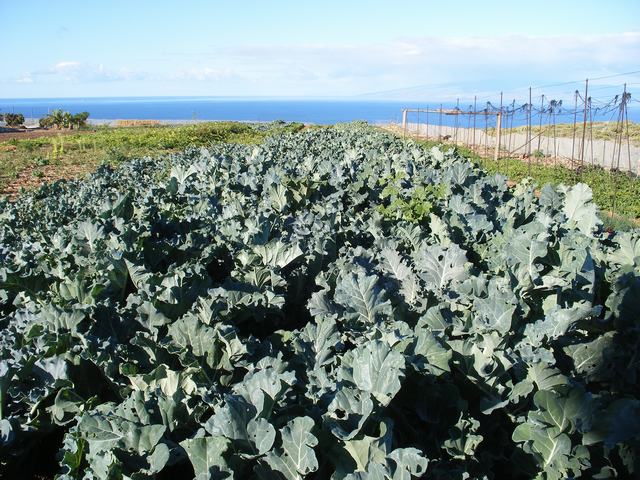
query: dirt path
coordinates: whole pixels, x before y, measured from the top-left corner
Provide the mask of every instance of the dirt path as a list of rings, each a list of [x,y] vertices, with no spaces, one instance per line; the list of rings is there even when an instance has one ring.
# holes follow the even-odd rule
[[[6,196],[12,200],[19,194],[21,189],[30,190],[36,189],[46,183],[52,183],[58,180],[69,180],[79,178],[87,174],[95,168],[88,168],[75,165],[70,165],[60,166],[49,165],[42,167],[30,167],[23,170],[19,173],[17,177],[7,184],[5,188],[0,192],[0,196]]]
[[[0,131],[0,143],[14,139],[18,140],[39,138],[44,137],[51,137],[63,135],[80,134],[93,134],[93,130],[66,130],[46,129],[39,130],[13,129],[10,131]]]

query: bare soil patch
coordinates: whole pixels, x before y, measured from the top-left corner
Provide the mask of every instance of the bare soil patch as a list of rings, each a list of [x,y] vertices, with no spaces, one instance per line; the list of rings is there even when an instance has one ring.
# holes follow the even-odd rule
[[[16,130],[0,132],[0,143],[14,139],[19,140],[66,135],[82,133],[83,134],[90,134],[95,133],[91,130],[64,130],[48,129],[36,130],[16,129]]]
[[[46,183],[51,183],[60,180],[72,179],[80,177],[87,174],[87,169],[77,165],[49,165],[41,167],[28,167],[21,171],[14,180],[7,184],[1,194],[13,199],[19,194],[21,189],[30,190],[38,188]]]

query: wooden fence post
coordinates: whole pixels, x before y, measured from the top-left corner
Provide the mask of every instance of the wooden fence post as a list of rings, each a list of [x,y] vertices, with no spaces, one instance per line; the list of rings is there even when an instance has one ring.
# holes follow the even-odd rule
[[[528,158],[531,156],[531,144],[532,140],[531,135],[531,126],[532,104],[532,100],[531,87],[529,87],[529,102],[527,110],[528,110],[527,123],[527,148],[526,150]],[[530,175],[530,167],[529,168],[529,177]],[[530,161],[529,164],[530,165]]]
[[[587,113],[588,85],[588,79],[586,79],[585,82],[584,110],[583,117],[583,124],[582,141],[581,145],[580,164],[581,169],[584,163],[585,145],[586,135]]]
[[[498,122],[500,122],[497,127],[498,129],[498,142],[499,150],[501,150],[501,134],[500,130],[502,114],[503,110],[503,93],[501,90],[500,95],[500,104]]]
[[[500,111],[497,115],[496,139],[496,143],[494,155],[494,160],[497,161],[499,157],[500,148],[501,136],[502,111]]]
[[[473,115],[473,139],[472,141],[473,147],[475,150],[476,140],[476,122],[477,102],[477,98],[478,97],[474,96]]]
[[[403,138],[404,140],[406,136],[407,120],[407,109],[403,109],[402,112],[402,126],[403,134]]]

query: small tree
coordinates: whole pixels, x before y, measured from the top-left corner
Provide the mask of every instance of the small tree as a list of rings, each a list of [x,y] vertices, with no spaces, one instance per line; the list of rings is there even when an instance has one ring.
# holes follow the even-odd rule
[[[73,115],[71,119],[71,123],[78,128],[80,128],[86,126],[87,122],[87,120],[90,114],[87,112],[80,112],[80,113]]]
[[[53,122],[51,117],[52,116],[48,115],[39,119],[39,126],[42,128],[49,128],[53,126]]]
[[[54,127],[58,129],[67,128],[71,129],[75,127],[80,128],[86,126],[89,113],[87,112],[83,112],[73,115],[70,112],[57,109],[45,117],[41,118],[39,122],[41,127],[47,128],[48,127]]]
[[[5,122],[6,122],[8,126],[12,127],[16,127],[22,125],[24,122],[25,118],[23,114],[9,113],[8,113],[4,115]]]
[[[48,116],[51,126],[52,126],[59,129],[63,127],[64,125],[64,113],[61,109],[57,109],[52,111],[52,113]]]

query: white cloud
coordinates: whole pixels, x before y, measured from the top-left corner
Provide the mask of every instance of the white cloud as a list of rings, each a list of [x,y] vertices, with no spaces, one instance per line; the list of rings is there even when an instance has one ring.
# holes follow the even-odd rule
[[[640,56],[640,32],[604,35],[529,36],[525,35],[496,36],[408,37],[386,42],[351,44],[266,44],[213,47],[205,51],[175,53],[181,64],[182,77],[197,81],[216,81],[232,94],[319,95],[351,95],[374,91],[389,91],[392,97],[407,95],[430,97],[446,95],[450,97],[488,88],[496,90],[571,80],[617,72],[637,69],[637,60]],[[424,89],[406,88],[414,85],[423,85]]]
[[[52,67],[51,70],[52,72],[57,73],[63,72],[71,70],[76,70],[81,67],[80,62],[74,61],[62,61],[64,62],[59,62]]]
[[[640,56],[640,31],[606,35],[529,36],[525,35],[493,36],[409,36],[391,41],[341,44],[324,43],[302,44],[248,44],[226,47],[213,46],[199,51],[173,52],[158,58],[140,61],[135,68],[84,62],[73,59],[64,59],[52,65],[20,77],[41,84],[91,84],[104,82],[121,83],[121,91],[132,92],[134,82],[138,91],[151,95],[178,94],[321,96],[357,95],[372,92],[380,92],[368,98],[387,98],[412,100],[427,99],[448,100],[484,92],[493,97],[497,92],[533,85],[556,83],[638,69],[637,60]]]
[[[81,63],[76,61],[62,61],[52,65],[48,66],[48,67],[36,70],[29,74],[33,76],[54,75],[67,74],[76,71],[81,68]]]
[[[29,84],[33,83],[33,79],[31,75],[31,74],[28,73],[21,76],[16,79],[16,83],[23,84]]]
[[[142,79],[146,77],[146,73],[125,67],[113,68],[106,67],[102,64],[85,63],[77,61],[61,61],[46,68],[34,71],[27,74],[32,82],[42,80],[42,77],[46,77],[48,82],[53,82],[57,81],[78,83],[93,82],[116,81],[129,81]]]
[[[173,78],[183,80],[208,81],[217,81],[223,79],[228,79],[239,76],[237,72],[230,68],[200,67],[195,67],[169,74]]]

